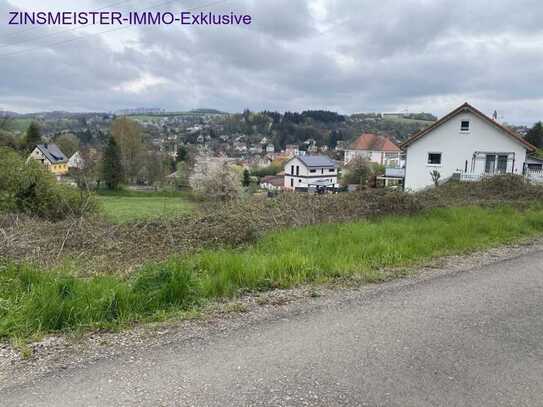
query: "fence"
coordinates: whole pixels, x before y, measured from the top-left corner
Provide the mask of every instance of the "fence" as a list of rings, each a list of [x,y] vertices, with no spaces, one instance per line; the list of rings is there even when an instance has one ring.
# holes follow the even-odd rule
[[[529,180],[534,182],[543,183],[543,170],[528,170],[525,175]]]
[[[486,174],[474,173],[467,173],[461,172],[460,174],[459,172],[459,177],[460,181],[464,181],[468,182],[473,181],[478,181],[482,179],[483,177],[487,176]]]
[[[460,172],[455,176],[461,181],[470,182],[479,181],[484,178],[488,178],[500,174],[496,173],[468,173]],[[543,170],[529,170],[523,174],[528,180],[534,182],[543,183]]]

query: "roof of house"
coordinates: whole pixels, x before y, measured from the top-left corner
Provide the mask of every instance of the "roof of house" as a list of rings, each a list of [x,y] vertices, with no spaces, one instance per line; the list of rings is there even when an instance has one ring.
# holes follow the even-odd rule
[[[335,161],[334,161],[327,156],[321,155],[307,155],[303,156],[296,156],[291,159],[298,158],[302,163],[308,167],[331,167],[335,168],[337,166]]]
[[[510,129],[500,124],[466,102],[428,127],[420,131],[403,142],[400,146],[401,149],[404,149],[413,143],[443,124],[457,115],[464,112],[469,112],[473,114],[489,124],[502,131],[508,136],[521,143],[530,151],[535,151],[536,147],[531,144],[519,135]]]
[[[280,175],[270,175],[262,178],[260,182],[263,183],[268,183],[274,186],[279,187],[283,186],[284,184],[284,176]]]
[[[370,133],[364,133],[355,140],[352,144],[350,148],[354,150],[382,151],[399,152],[400,148],[393,142],[387,137]]]
[[[44,143],[46,144],[39,144],[36,146],[42,153],[46,157],[48,161],[54,164],[67,162],[67,158],[64,154],[56,144]]]

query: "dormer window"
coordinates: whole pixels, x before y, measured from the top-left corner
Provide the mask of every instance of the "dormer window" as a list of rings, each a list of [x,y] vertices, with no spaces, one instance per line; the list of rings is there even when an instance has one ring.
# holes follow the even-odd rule
[[[466,120],[467,121],[461,121],[461,125],[460,130],[462,132],[469,132],[470,128],[470,122]]]

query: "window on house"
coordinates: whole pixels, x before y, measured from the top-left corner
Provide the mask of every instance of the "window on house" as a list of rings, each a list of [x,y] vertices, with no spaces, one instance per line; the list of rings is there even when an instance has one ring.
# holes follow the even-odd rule
[[[507,168],[508,156],[506,155],[498,155],[497,164],[497,171],[500,173],[505,173],[507,172]]]
[[[336,170],[334,169],[329,169],[329,172],[333,172]]]
[[[299,175],[299,166],[296,166],[296,175]]]
[[[294,180],[292,177],[290,180],[290,185],[292,188],[294,184]]]
[[[442,158],[442,154],[440,153],[428,153],[428,159],[427,163],[431,165],[441,165]]]
[[[485,160],[485,172],[488,173],[494,173],[495,171],[496,155],[494,154],[487,154]]]
[[[311,169],[310,172],[312,173],[316,173],[316,170],[315,169]]]
[[[461,126],[460,131],[464,132],[468,132],[470,129],[470,122],[468,121],[461,121]]]
[[[291,165],[291,174],[294,175],[294,165]]]

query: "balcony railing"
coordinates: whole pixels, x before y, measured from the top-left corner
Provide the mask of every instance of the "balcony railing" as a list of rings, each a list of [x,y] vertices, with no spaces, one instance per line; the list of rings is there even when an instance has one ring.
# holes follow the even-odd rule
[[[500,172],[490,173],[473,173],[459,172],[455,174],[450,178],[455,178],[461,181],[469,182],[472,181],[479,181],[485,178],[489,178],[495,176],[505,174]],[[523,175],[527,179],[534,182],[543,183],[543,170],[539,170],[535,171],[533,170],[529,170],[522,174],[516,174],[519,175]]]
[[[388,177],[394,177],[401,178],[405,177],[405,169],[401,168],[390,168],[386,167],[385,170],[385,176]]]
[[[543,183],[543,170],[528,170],[525,175],[529,180],[534,182]]]

